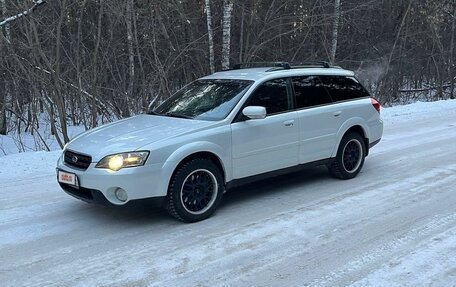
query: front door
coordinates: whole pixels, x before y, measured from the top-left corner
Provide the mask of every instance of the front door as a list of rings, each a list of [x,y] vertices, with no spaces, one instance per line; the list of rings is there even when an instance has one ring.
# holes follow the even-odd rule
[[[293,103],[291,90],[286,79],[278,79],[266,82],[259,86],[247,101],[245,106],[262,106],[266,108],[267,114],[266,118],[253,120],[244,118],[231,124],[232,136],[232,159],[233,175],[234,179],[242,178],[288,167],[294,166],[298,164],[299,145],[299,121],[296,112],[293,111]]]

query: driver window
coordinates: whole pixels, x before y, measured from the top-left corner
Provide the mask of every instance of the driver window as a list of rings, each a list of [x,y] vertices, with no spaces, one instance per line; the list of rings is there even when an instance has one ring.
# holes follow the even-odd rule
[[[266,108],[267,115],[275,114],[286,111],[291,109],[290,107],[291,103],[290,103],[287,91],[287,81],[284,79],[275,79],[264,83],[259,86],[249,100],[247,106],[262,106]]]

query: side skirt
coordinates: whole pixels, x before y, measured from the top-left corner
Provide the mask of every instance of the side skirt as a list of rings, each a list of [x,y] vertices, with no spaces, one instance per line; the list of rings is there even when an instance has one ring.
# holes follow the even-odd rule
[[[286,174],[299,171],[313,167],[330,164],[334,159],[330,157],[329,159],[325,159],[307,163],[295,166],[277,170],[260,174],[242,178],[238,179],[230,180],[232,181],[226,183],[226,190],[228,190],[235,187],[240,186],[257,181]]]

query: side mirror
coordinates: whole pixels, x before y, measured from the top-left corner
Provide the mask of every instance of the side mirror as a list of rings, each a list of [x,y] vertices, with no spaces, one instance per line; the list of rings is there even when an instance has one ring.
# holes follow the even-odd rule
[[[243,114],[244,115],[250,119],[264,119],[266,116],[266,108],[261,106],[248,106],[244,108],[242,112]]]

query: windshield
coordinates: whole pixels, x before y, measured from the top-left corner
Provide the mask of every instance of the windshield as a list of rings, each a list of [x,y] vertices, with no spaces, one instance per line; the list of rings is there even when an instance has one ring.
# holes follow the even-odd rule
[[[240,80],[197,80],[184,87],[164,102],[157,108],[148,114],[153,114],[160,115],[193,119],[202,120],[208,120],[215,121],[223,119],[228,115],[252,83],[252,81]]]

